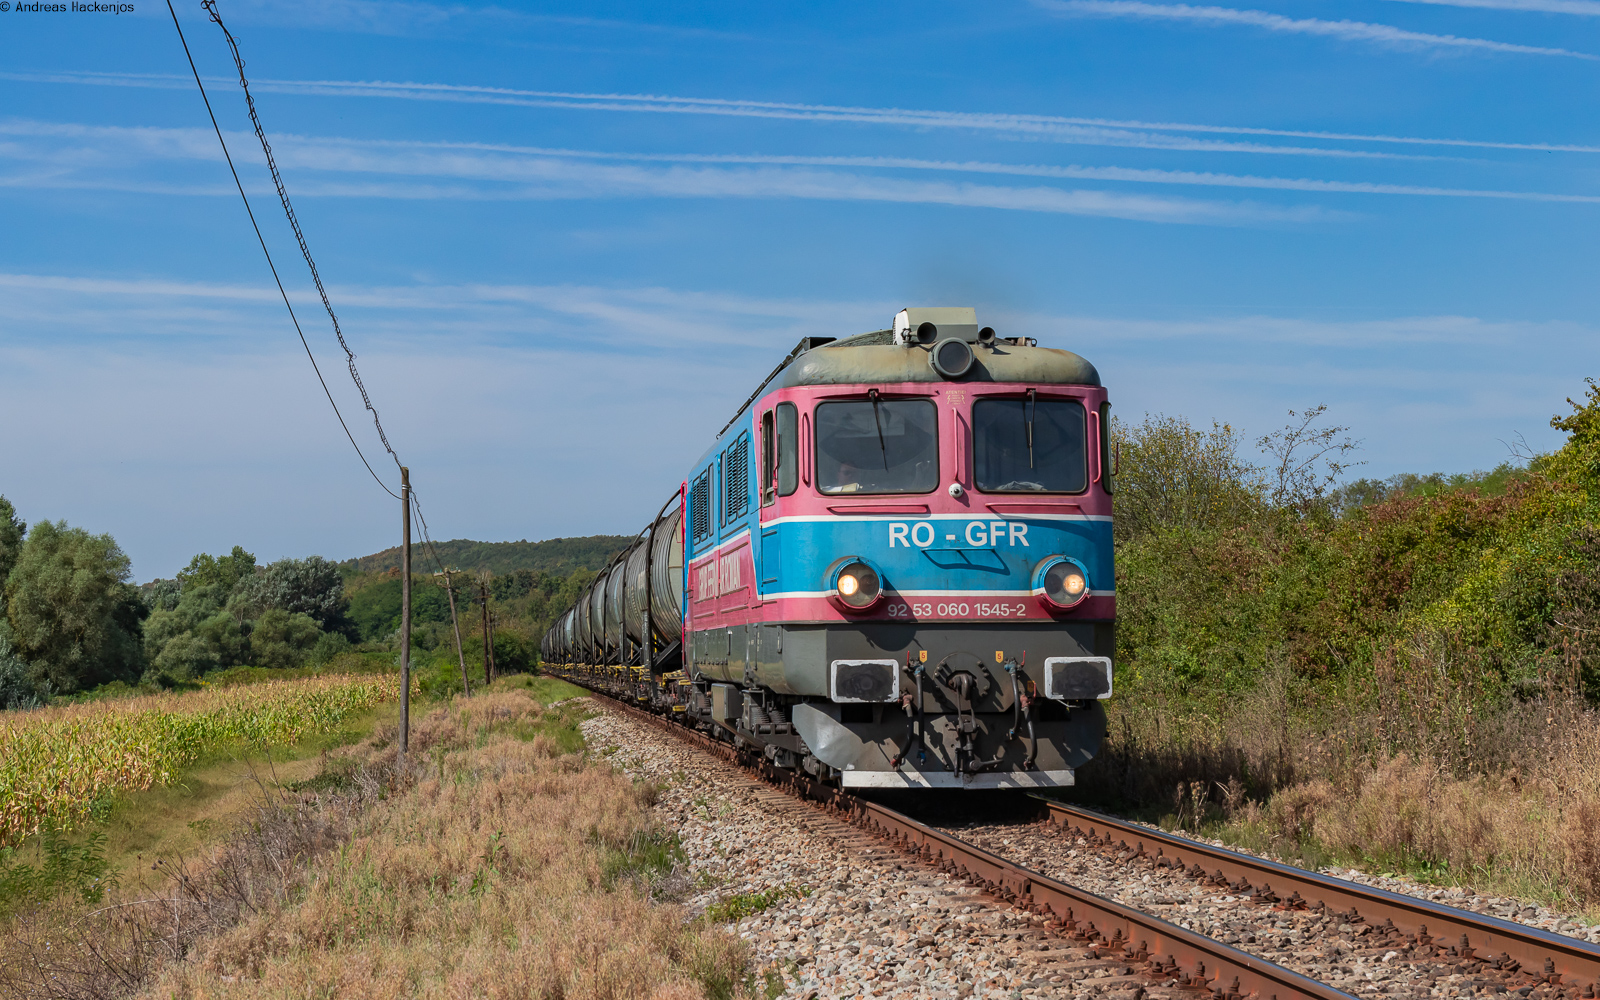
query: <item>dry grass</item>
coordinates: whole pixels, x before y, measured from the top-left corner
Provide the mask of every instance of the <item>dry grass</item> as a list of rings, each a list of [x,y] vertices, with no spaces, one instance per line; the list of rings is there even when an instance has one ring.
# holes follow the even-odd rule
[[[1592,728],[1568,733],[1553,760],[1530,762],[1526,769],[1513,768],[1465,778],[1451,776],[1434,763],[1401,755],[1350,774],[1339,784],[1321,777],[1280,790],[1260,806],[1248,806],[1234,816],[1241,826],[1262,828],[1283,845],[1298,845],[1309,840],[1336,857],[1539,898],[1575,909],[1596,908],[1600,895],[1600,735]]]
[[[1493,705],[1480,689],[1491,668],[1460,649],[1436,647],[1381,661],[1372,697],[1349,696],[1308,705],[1283,672],[1270,677],[1257,691],[1220,712],[1169,711],[1162,705],[1121,706],[1102,755],[1079,776],[1084,786],[1108,791],[1116,806],[1312,864],[1335,861],[1538,900],[1600,916],[1600,713],[1585,707],[1561,676],[1540,678],[1545,696]]]
[[[733,996],[748,989],[748,959],[739,943],[719,931],[688,924],[680,908],[652,900],[646,880],[614,877],[629,853],[660,839],[646,809],[652,793],[611,769],[562,752],[549,733],[568,728],[577,703],[548,713],[523,693],[495,693],[435,710],[413,727],[412,752],[403,764],[381,734],[329,774],[321,789],[268,804],[225,845],[141,889],[125,888],[88,919],[82,906],[60,899],[15,922],[0,952],[0,993],[19,996],[122,996],[138,990],[165,997],[367,997],[371,995],[602,998]]]

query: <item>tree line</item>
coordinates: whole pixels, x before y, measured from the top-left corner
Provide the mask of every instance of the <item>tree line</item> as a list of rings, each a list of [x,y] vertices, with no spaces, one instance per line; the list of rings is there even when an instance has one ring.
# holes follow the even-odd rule
[[[1553,680],[1600,702],[1600,582],[1600,392],[1591,380],[1587,394],[1550,422],[1569,439],[1552,454],[1519,453],[1489,472],[1351,478],[1359,448],[1342,427],[1325,425],[1325,407],[1290,414],[1287,426],[1248,445],[1230,425],[1197,426],[1181,416],[1147,415],[1140,423],[1114,423],[1119,465],[1114,498],[1118,604],[1118,669],[1123,690],[1204,704],[1238,697],[1268,675],[1286,672],[1307,698],[1339,688],[1341,700],[1377,695],[1377,675],[1396,662],[1442,664],[1484,704],[1548,693]]]
[[[43,519],[30,528],[9,500],[0,495],[0,709],[27,708],[105,688],[161,688],[192,683],[218,671],[237,667],[282,668],[320,667],[347,652],[392,653],[398,650],[402,586],[397,569],[383,569],[383,555],[337,563],[316,555],[261,564],[240,545],[223,555],[198,554],[174,577],[137,585],[130,582],[130,561],[111,536]],[[464,657],[473,664],[484,658],[483,632],[492,632],[492,661],[499,672],[531,670],[537,666],[538,638],[594,577],[593,565],[603,565],[628,538],[599,536],[546,543],[458,544],[459,553],[499,563],[509,557],[533,558],[558,570],[520,568],[501,573],[453,573]],[[449,686],[458,675],[449,599],[439,575],[414,575],[412,645],[422,664],[424,685]],[[483,629],[486,606],[491,628]]]
[[[254,555],[237,546],[227,555],[198,554],[174,579],[159,579],[141,587],[129,583],[130,561],[112,537],[44,519],[29,529],[8,499],[0,499],[0,708],[24,708],[110,684],[162,687],[193,681],[216,669],[245,665],[278,668],[324,663],[350,648],[359,637],[336,565],[319,556],[257,565]]]

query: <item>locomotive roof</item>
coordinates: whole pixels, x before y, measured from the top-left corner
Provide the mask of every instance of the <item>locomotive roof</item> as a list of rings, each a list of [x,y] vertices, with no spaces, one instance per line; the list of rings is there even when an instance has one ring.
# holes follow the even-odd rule
[[[732,418],[722,427],[702,459],[716,451],[723,437],[769,387],[784,388],[801,386],[885,383],[934,383],[948,381],[929,364],[930,344],[896,342],[895,331],[885,329],[834,340],[827,338],[803,338],[743,403]],[[990,382],[1101,386],[1098,370],[1084,358],[1069,351],[1037,347],[1033,338],[994,338],[984,344],[974,323],[962,325],[958,338],[974,344],[972,368],[957,383]],[[924,315],[965,312],[972,318],[972,310],[918,309],[918,320]],[[896,322],[914,311],[904,310]]]
[[[789,363],[775,381],[777,387],[873,383],[947,382],[929,363],[927,346],[896,344],[891,330],[881,330],[849,337],[803,351]],[[1063,350],[1037,347],[1024,338],[1006,338],[973,350],[975,364],[961,382],[998,382],[1100,386],[1100,378],[1094,366],[1079,355]]]

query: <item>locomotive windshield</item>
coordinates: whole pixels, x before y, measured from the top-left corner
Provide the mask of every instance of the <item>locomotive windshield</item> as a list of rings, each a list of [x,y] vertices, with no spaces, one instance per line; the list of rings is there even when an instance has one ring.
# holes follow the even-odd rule
[[[929,400],[868,400],[828,402],[818,406],[816,413],[816,463],[818,488],[824,493],[927,493],[937,488],[939,481],[935,404]]]
[[[973,410],[974,453],[977,489],[987,492],[1082,492],[1086,487],[1085,434],[1085,409],[1077,400],[1025,398],[1021,399],[979,399]]]

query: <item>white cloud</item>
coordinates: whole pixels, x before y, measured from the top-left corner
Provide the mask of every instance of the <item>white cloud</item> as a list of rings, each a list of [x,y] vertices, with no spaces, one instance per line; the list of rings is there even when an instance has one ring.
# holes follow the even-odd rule
[[[1339,158],[1410,158],[1407,154],[1196,139],[1160,133],[1175,131],[1277,135],[1277,131],[1106,121],[1053,116],[884,109],[670,96],[563,93],[462,85],[376,81],[298,81],[261,78],[250,81],[254,91],[305,96],[376,98],[609,112],[707,116],[975,130],[1071,144],[1187,151],[1323,156]],[[25,73],[0,71],[0,78],[20,81],[183,90],[192,84],[192,78],[169,75],[82,72]],[[229,84],[226,78],[208,78],[209,83]]]
[[[784,158],[677,158],[552,151],[514,151],[509,147],[366,141],[280,136],[273,139],[279,165],[333,173],[422,176],[430,182],[300,177],[292,185],[295,196],[362,197],[463,200],[522,200],[592,198],[705,198],[796,199],[939,205],[1106,217],[1151,222],[1234,225],[1326,221],[1340,216],[1316,207],[1164,197],[1042,186],[1004,186],[877,176],[826,167],[822,159],[806,166],[783,166]],[[141,177],[133,168],[138,162],[168,159],[215,161],[221,154],[203,143],[204,130],[82,126],[29,122],[0,122],[0,134],[35,140],[0,144],[0,156],[29,165],[28,169],[0,176],[0,187],[103,189],[171,194],[222,194],[228,189],[212,180],[196,185],[172,180],[164,169],[154,178]],[[667,160],[678,162],[665,166],[593,162],[597,160]],[[250,135],[233,134],[242,153],[255,140]],[[98,169],[112,160],[120,165],[116,173]],[[863,158],[858,165],[879,167],[883,163]],[[450,183],[462,179],[499,185]]]
[[[1187,4],[1156,4],[1135,0],[1033,0],[1035,6],[1062,15],[1246,25],[1276,32],[1322,36],[1404,49],[1451,49],[1598,60],[1600,56],[1558,48],[1534,46],[1457,36],[1422,33],[1387,25],[1347,20],[1334,21],[1288,17],[1263,11]]]
[[[1227,202],[1139,198],[1053,188],[917,182],[848,172],[839,168],[1028,177],[1054,180],[1364,195],[1490,199],[1566,203],[1597,203],[1600,195],[1484,189],[1107,166],[1016,164],[895,157],[621,153],[480,143],[425,142],[283,135],[272,140],[280,166],[303,171],[429,178],[427,182],[364,179],[356,182],[300,174],[293,187],[298,195],[411,199],[506,200],[607,197],[805,198],[943,204],[1179,222],[1304,222],[1337,217],[1304,207],[1272,208]],[[230,195],[232,189],[221,183],[190,184],[142,179],[128,169],[141,159],[221,159],[213,138],[201,130],[56,125],[34,122],[0,122],[0,133],[30,138],[36,142],[0,142],[0,157],[36,165],[33,169],[0,176],[0,187],[105,187],[155,194]],[[97,169],[105,162],[117,162],[123,168],[113,176]],[[232,140],[252,149],[253,136],[234,132]],[[269,195],[270,187],[259,179],[252,188]],[[611,164],[673,164],[665,168]]]
[[[1595,0],[1397,0],[1404,2],[1471,8],[1492,9],[1523,12],[1556,13],[1584,16],[1600,16],[1600,3]]]
[[[432,83],[381,81],[328,81],[253,79],[256,90],[300,95],[478,103],[610,112],[682,114],[764,118],[827,123],[866,124],[984,131],[1075,144],[1187,151],[1390,159],[1427,159],[1423,156],[1331,148],[1186,139],[1188,133],[1312,139],[1341,142],[1553,152],[1600,153],[1600,146],[1568,143],[1522,142],[1373,134],[1176,122],[1153,122],[1050,115],[858,107],[641,94],[595,94]],[[70,72],[0,72],[0,80],[164,89],[188,89],[193,78],[171,74],[145,74],[76,71]],[[206,78],[213,84],[231,84],[232,79]]]

